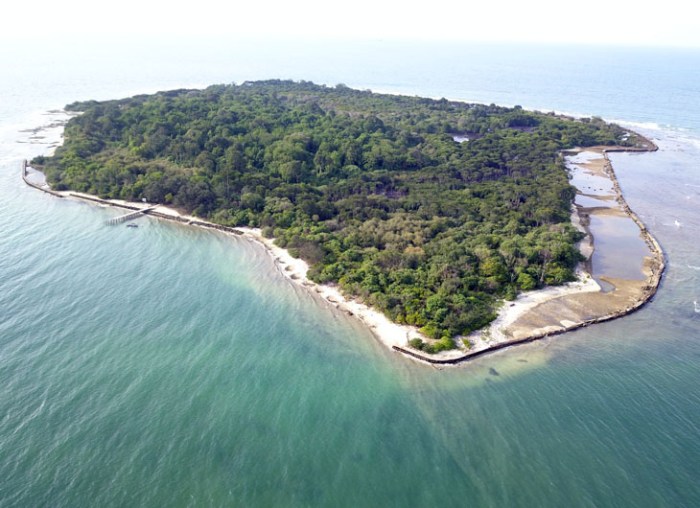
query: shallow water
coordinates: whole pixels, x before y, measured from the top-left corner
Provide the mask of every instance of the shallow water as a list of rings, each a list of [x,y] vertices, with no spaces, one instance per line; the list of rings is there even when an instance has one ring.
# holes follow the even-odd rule
[[[611,199],[604,199],[597,197],[593,197],[581,194],[577,194],[575,198],[575,204],[582,207],[591,208],[609,208],[617,206],[616,201]]]
[[[590,229],[594,236],[595,248],[592,258],[592,275],[596,277],[605,276],[625,279],[640,280],[647,278],[642,271],[644,258],[650,256],[650,251],[641,235],[639,227],[631,218],[625,217],[590,215]]]
[[[122,41],[119,46],[48,46],[23,57],[31,44],[0,55],[0,63],[19,72],[0,80],[1,96],[11,98],[0,105],[0,490],[0,506],[411,506],[472,504],[478,506],[690,506],[699,505],[700,409],[697,381],[700,370],[700,322],[693,303],[700,293],[700,251],[700,124],[687,105],[699,97],[697,55],[565,49],[535,52],[516,48],[466,48],[404,45],[300,47],[301,42],[287,44],[147,45]],[[302,77],[332,84],[337,82],[423,94],[590,113],[644,124],[642,132],[658,140],[660,152],[610,155],[627,200],[663,245],[669,264],[660,291],[649,306],[625,318],[439,371],[417,364],[384,349],[363,326],[281,277],[266,252],[246,240],[147,218],[138,219],[139,229],[104,224],[116,211],[51,197],[26,187],[19,177],[20,160],[49,148],[19,130],[53,121],[41,112],[78,99],[118,97],[137,91],[274,76]],[[675,126],[662,129],[647,122]]]
[[[614,188],[610,179],[606,177],[595,175],[587,171],[574,171],[570,180],[571,185],[575,187],[583,194],[590,196],[608,196],[614,194]]]

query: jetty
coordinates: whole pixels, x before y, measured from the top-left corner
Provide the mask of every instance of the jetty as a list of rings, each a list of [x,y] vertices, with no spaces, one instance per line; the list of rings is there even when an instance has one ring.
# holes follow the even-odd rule
[[[143,215],[210,229],[212,229],[236,235],[243,235],[243,232],[233,227],[221,225],[198,219],[194,217],[177,214],[163,213],[157,209],[163,205],[157,204],[153,204],[144,208],[135,203],[131,203],[115,200],[103,199],[93,195],[72,191],[53,191],[47,183],[39,184],[34,182],[29,179],[28,169],[31,167],[26,159],[22,161],[22,178],[26,184],[36,189],[60,198],[72,198],[90,202],[103,206],[107,206],[129,210],[129,212],[124,215],[107,220],[107,224],[119,224]]]
[[[156,209],[159,205],[156,204],[145,208],[130,212],[124,215],[109,219],[106,223],[110,225],[115,225],[131,220],[135,219],[147,213]]]

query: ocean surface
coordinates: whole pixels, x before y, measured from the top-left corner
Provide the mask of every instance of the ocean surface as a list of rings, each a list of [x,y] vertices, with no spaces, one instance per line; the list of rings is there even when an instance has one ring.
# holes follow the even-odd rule
[[[201,40],[93,42],[89,43],[28,40],[0,49],[0,318],[0,507],[161,506],[277,506],[700,507],[700,298],[700,51],[647,49],[366,42],[313,44],[304,42]],[[284,279],[263,249],[246,240],[147,218],[138,219],[139,229],[105,225],[118,211],[51,197],[25,186],[20,177],[20,160],[47,152],[60,135],[60,113],[47,113],[75,100],[117,98],[160,90],[267,78],[291,78],[384,91],[599,116],[635,128],[656,141],[661,150],[651,154],[613,154],[612,159],[627,200],[664,247],[669,267],[655,300],[628,317],[439,371],[389,352],[357,321],[340,313]]]

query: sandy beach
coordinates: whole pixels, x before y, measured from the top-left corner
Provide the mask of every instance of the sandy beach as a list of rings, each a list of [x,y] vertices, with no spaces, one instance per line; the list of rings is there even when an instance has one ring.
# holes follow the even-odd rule
[[[307,275],[309,267],[305,261],[294,257],[286,250],[275,245],[273,239],[265,238],[259,228],[236,227],[229,230],[234,236],[246,238],[257,243],[269,253],[282,274],[294,283],[304,287],[340,310],[362,321],[384,345],[390,348],[394,346],[406,346],[411,338],[422,337],[415,327],[403,326],[392,322],[382,313],[354,299],[346,298],[337,287],[327,284],[318,284],[308,279]],[[170,207],[158,205],[147,214],[164,219],[170,219],[190,225],[221,230],[221,226],[193,216],[183,214]],[[145,209],[153,206],[152,204],[114,200],[103,200],[96,196],[70,191],[59,192],[63,197],[84,200],[134,210]]]
[[[30,166],[23,170],[23,178],[27,184],[58,197],[81,200],[104,206],[112,206],[133,211],[150,209],[146,215],[168,220],[172,220],[189,225],[220,230],[256,242],[269,253],[284,276],[320,297],[335,307],[360,320],[370,329],[377,339],[389,348],[396,346],[404,347],[408,345],[408,340],[415,337],[422,337],[417,328],[393,323],[384,314],[354,299],[346,298],[336,286],[326,284],[322,285],[309,280],[307,276],[309,266],[304,260],[294,257],[286,250],[275,245],[273,239],[265,238],[260,229],[243,227],[228,228],[190,215],[183,214],[171,207],[149,203],[133,202],[115,199],[102,199],[97,196],[73,191],[53,191],[46,184],[42,174]]]
[[[487,328],[470,334],[467,338],[471,345],[469,349],[463,346],[461,338],[455,339],[460,349],[431,355],[399,346],[402,353],[433,364],[453,364],[488,353],[570,331],[626,315],[638,309],[651,299],[657,290],[665,266],[663,253],[659,244],[648,231],[640,219],[627,205],[607,154],[610,151],[627,151],[621,147],[591,147],[566,152],[567,166],[572,174],[572,184],[579,185],[576,203],[572,208],[572,224],[585,234],[578,247],[585,259],[577,269],[577,280],[561,286],[549,287],[520,294],[514,302],[503,302],[496,319]],[[639,278],[625,279],[611,274],[599,275],[596,280],[591,272],[592,258],[596,248],[594,231],[590,228],[591,215],[599,218],[612,217],[627,219],[638,228],[639,235],[646,245],[646,253],[637,260],[631,259],[630,263],[638,262]],[[649,151],[656,148],[650,141],[648,150],[631,150],[636,151]]]
[[[234,228],[224,227],[180,212],[168,206],[118,200],[104,200],[96,196],[70,191],[53,192],[37,175],[37,171],[29,167],[23,169],[23,177],[28,185],[60,197],[75,199],[132,210],[140,210],[151,207],[148,215],[196,226],[220,230],[255,241],[267,250],[285,277],[312,292],[338,309],[362,321],[382,344],[413,359],[430,363],[452,364],[515,344],[527,342],[626,314],[637,308],[650,299],[657,287],[664,267],[661,249],[638,218],[626,205],[604,147],[567,152],[567,165],[576,166],[592,177],[605,179],[609,185],[608,193],[599,193],[594,196],[606,205],[592,208],[576,205],[572,206],[572,223],[587,236],[578,245],[586,260],[577,268],[577,280],[561,286],[550,287],[521,294],[515,301],[502,303],[496,320],[488,327],[466,337],[471,347],[466,347],[460,336],[455,339],[458,348],[432,355],[409,348],[408,341],[413,338],[427,340],[416,327],[396,324],[380,312],[353,298],[345,297],[336,285],[318,284],[308,279],[308,264],[301,259],[295,258],[286,250],[275,245],[273,239],[263,237],[261,229],[238,227]],[[590,272],[590,261],[596,245],[589,227],[590,214],[626,216],[636,221],[649,247],[649,257],[642,262],[646,280],[633,281],[602,277],[603,282],[613,290],[604,291]]]
[[[474,356],[490,350],[502,349],[506,346],[527,342],[572,330],[625,315],[637,309],[653,297],[658,286],[664,267],[663,253],[659,245],[636,215],[626,204],[607,154],[607,147],[594,147],[570,153],[567,158],[567,165],[571,171],[579,170],[599,185],[588,189],[581,185],[577,198],[596,198],[595,206],[583,206],[576,203],[572,210],[572,224],[586,235],[578,247],[585,259],[577,269],[577,281],[557,287],[550,287],[522,294],[513,302],[504,302],[495,321],[486,329],[472,334],[469,338],[473,346],[464,357]],[[624,279],[608,275],[600,275],[597,280],[606,285],[605,291],[591,273],[591,260],[596,247],[594,239],[595,231],[591,231],[590,220],[591,215],[599,217],[624,217],[635,223],[649,251],[638,260],[640,277],[633,279]]]
[[[397,324],[388,319],[385,315],[355,299],[345,297],[337,286],[326,284],[318,284],[308,279],[307,274],[309,266],[305,261],[292,257],[288,251],[275,245],[272,239],[264,238],[259,228],[237,228],[247,237],[262,244],[269,252],[283,275],[298,284],[313,292],[337,308],[362,321],[384,345],[391,348],[395,346],[407,346],[409,339],[421,336],[416,328]]]

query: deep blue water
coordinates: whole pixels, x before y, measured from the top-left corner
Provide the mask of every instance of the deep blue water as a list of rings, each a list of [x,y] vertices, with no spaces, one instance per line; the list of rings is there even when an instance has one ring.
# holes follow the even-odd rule
[[[0,170],[0,506],[479,506],[700,506],[700,390],[700,315],[694,304],[700,297],[700,52],[679,50],[487,45],[463,46],[376,41],[352,44],[215,40],[133,41],[79,43],[32,41],[0,52]],[[268,78],[294,78],[398,93],[512,105],[620,120],[656,140],[662,150],[652,154],[613,154],[612,159],[626,198],[663,245],[670,266],[655,301],[634,315],[544,342],[505,351],[453,369],[437,371],[385,351],[365,328],[286,281],[258,246],[219,234],[142,218],[139,229],[107,227],[104,220],[117,212],[46,196],[24,186],[19,177],[20,160],[46,151],[57,128],[34,134],[24,129],[51,124],[57,117],[45,113],[75,100],[115,98],[164,89]]]

